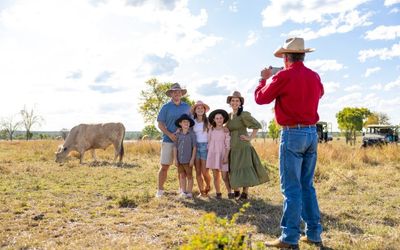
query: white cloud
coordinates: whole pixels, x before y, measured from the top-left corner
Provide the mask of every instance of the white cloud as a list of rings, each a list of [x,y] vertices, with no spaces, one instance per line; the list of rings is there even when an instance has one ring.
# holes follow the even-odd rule
[[[324,23],[333,15],[342,14],[353,10],[369,0],[355,0],[351,1],[341,0],[322,0],[318,1],[312,0],[283,0],[281,1],[271,1],[271,4],[262,11],[263,23],[262,23],[264,27],[273,27],[278,26],[289,20],[298,23],[308,23],[315,22]]]
[[[396,88],[400,87],[400,75],[397,79],[391,82],[390,82],[384,86],[384,90],[388,91],[394,89],[392,88]]]
[[[364,77],[368,77],[372,74],[377,72],[381,70],[381,68],[379,67],[375,67],[373,68],[367,68],[366,72],[365,73]]]
[[[322,72],[331,71],[338,71],[344,68],[344,66],[340,63],[339,63],[335,60],[318,60],[305,61],[305,65],[310,68],[318,72],[319,71],[324,71]]]
[[[340,88],[341,84],[337,82],[325,82],[327,83],[323,83],[324,89],[325,94],[330,94],[335,92]]]
[[[293,30],[288,33],[283,35],[283,36],[287,37],[300,36],[307,40],[310,40],[326,36],[337,33],[346,33],[353,30],[355,28],[361,26],[367,26],[372,24],[368,19],[372,14],[371,12],[361,15],[359,11],[355,10],[344,13],[340,13],[337,18],[332,18],[328,23],[324,23],[322,28],[316,31],[309,28],[298,30]]]
[[[385,6],[389,6],[400,3],[400,0],[385,0],[384,3]]]
[[[365,39],[370,40],[392,40],[396,38],[396,37],[400,37],[400,25],[392,26],[387,26],[381,25],[374,29],[366,32]]]
[[[359,51],[359,58],[358,56],[359,61],[364,62],[369,58],[378,57],[382,60],[386,60],[391,59],[394,57],[400,57],[400,42],[396,44],[394,44],[389,50],[388,48],[374,49],[363,50]]]
[[[394,8],[390,10],[389,13],[390,14],[392,14],[399,13],[400,11],[398,8]]]
[[[238,12],[238,8],[237,5],[238,5],[237,1],[234,1],[233,3],[229,5],[229,9],[230,11],[235,13]]]
[[[362,87],[359,85],[353,85],[349,86],[345,88],[344,87],[344,91],[349,92],[353,92],[362,90]]]
[[[142,1],[138,4],[127,5],[126,0],[104,1],[94,4],[79,0],[64,1],[60,0],[40,0],[36,1],[18,1],[0,12],[0,32],[2,36],[0,40],[0,67],[2,71],[0,82],[5,83],[6,93],[13,93],[0,98],[0,114],[12,108],[18,111],[24,104],[31,105],[38,102],[38,108],[46,120],[46,129],[60,129],[64,127],[72,127],[72,122],[101,122],[107,120],[123,121],[128,130],[143,128],[143,120],[137,111],[140,90],[144,88],[144,82],[152,76],[151,72],[160,74],[161,78],[179,67],[181,61],[190,60],[221,41],[220,37],[203,33],[199,29],[207,24],[208,14],[203,8],[195,16],[189,11],[186,0],[170,2]],[[108,77],[101,85],[96,85],[95,80],[103,72],[112,72],[112,77]],[[106,105],[114,108],[112,113],[103,115],[99,110],[103,110]],[[144,66],[143,62],[149,56],[160,60],[151,60]]]
[[[247,47],[251,46],[257,42],[259,38],[259,35],[255,33],[257,32],[251,31],[249,31],[249,34],[245,43],[246,48]]]
[[[383,87],[381,83],[377,83],[379,84],[375,84],[370,87],[371,90],[381,90]]]

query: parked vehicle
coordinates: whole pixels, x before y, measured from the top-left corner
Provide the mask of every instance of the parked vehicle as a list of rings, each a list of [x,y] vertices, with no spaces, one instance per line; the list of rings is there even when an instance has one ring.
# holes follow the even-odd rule
[[[363,135],[362,144],[363,147],[374,146],[380,146],[385,145],[389,143],[395,143],[399,142],[399,126],[374,124],[375,125],[368,125],[366,129],[366,131]]]
[[[319,121],[316,125],[317,129],[318,137],[320,143],[323,142],[327,143],[325,142],[331,141],[333,140],[332,133],[332,127],[331,123],[328,123],[323,121]]]

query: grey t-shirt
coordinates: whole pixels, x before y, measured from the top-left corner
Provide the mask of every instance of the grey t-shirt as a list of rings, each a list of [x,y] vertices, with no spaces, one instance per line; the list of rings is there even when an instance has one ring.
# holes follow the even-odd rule
[[[195,133],[191,130],[189,130],[187,134],[183,134],[182,130],[176,134],[177,140],[175,143],[175,147],[177,148],[177,155],[178,163],[181,164],[185,164],[189,163],[192,156],[192,153],[193,149],[196,145],[196,137]]]

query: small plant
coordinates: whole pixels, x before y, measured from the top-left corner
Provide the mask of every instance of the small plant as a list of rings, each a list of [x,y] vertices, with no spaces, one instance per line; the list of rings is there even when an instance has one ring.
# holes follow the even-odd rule
[[[250,203],[246,203],[240,208],[239,212],[234,214],[230,220],[226,218],[221,218],[217,217],[215,213],[208,213],[204,215],[201,219],[200,225],[196,233],[191,236],[187,244],[182,246],[181,249],[185,250],[200,249],[251,249],[250,239],[251,235],[246,233],[245,231],[237,226],[236,222],[239,216],[244,214],[245,210],[250,207]]]
[[[133,208],[137,207],[136,201],[133,199],[131,199],[124,195],[125,196],[122,196],[118,202],[119,206],[119,207],[124,208]]]

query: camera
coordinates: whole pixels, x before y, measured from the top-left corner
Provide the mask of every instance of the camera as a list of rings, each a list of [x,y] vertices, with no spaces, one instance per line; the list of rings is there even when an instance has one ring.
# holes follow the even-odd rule
[[[284,68],[282,67],[273,67],[272,66],[268,67],[272,70],[272,75],[274,75],[278,72]]]

